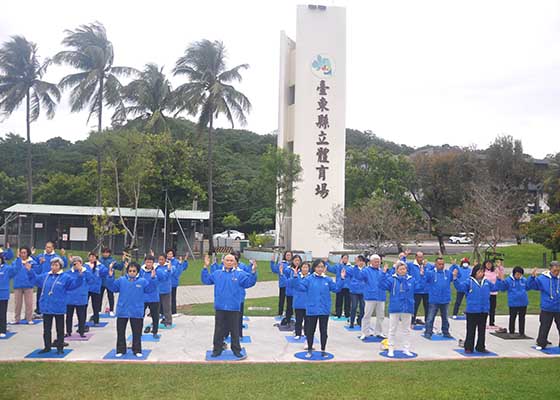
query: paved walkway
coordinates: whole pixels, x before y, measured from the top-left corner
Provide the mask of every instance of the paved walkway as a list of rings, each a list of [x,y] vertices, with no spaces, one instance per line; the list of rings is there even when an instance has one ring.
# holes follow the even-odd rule
[[[205,362],[205,354],[211,347],[214,322],[211,316],[183,316],[175,318],[176,327],[170,330],[159,331],[163,334],[159,343],[143,342],[143,350],[152,350],[145,362],[151,363],[174,362],[194,363]],[[248,357],[245,362],[307,362],[295,358],[293,354],[303,351],[303,344],[289,344],[286,338],[291,332],[281,332],[274,326],[275,320],[271,317],[250,317],[245,335],[251,337],[251,343],[244,344]],[[346,323],[332,320],[329,323],[329,334],[327,351],[335,355],[332,361],[353,362],[387,361],[390,360],[380,355],[380,343],[364,343],[358,339],[359,332],[348,331],[344,327]],[[88,342],[69,342],[71,351],[63,360],[70,361],[103,362],[103,357],[114,348],[116,339],[115,318],[102,319],[109,324],[103,328],[91,328],[93,335]],[[0,340],[0,361],[19,361],[34,350],[42,348],[42,324],[30,326],[18,325],[9,328],[17,334],[6,340]],[[418,353],[417,360],[466,359],[454,350],[458,349],[457,341],[429,341],[421,336],[421,331],[412,331],[412,351]],[[487,348],[502,357],[527,358],[537,358],[558,357],[533,350],[534,340],[503,340],[487,333]],[[457,338],[464,337],[465,321],[451,320],[451,333]],[[527,334],[532,337],[536,336],[538,328],[538,316],[530,315],[527,319]],[[553,329],[549,339],[556,346],[559,340],[558,333]],[[497,323],[503,326],[507,324],[508,316],[497,316]],[[388,320],[385,319],[384,330],[388,330]],[[128,361],[116,359],[116,363]],[[138,360],[129,362],[143,362]]]

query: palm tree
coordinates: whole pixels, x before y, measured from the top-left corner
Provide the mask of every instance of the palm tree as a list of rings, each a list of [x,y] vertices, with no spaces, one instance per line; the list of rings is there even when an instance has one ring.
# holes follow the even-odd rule
[[[26,112],[27,155],[26,159],[27,173],[27,200],[30,205],[33,201],[32,180],[32,155],[31,134],[30,130],[32,122],[36,121],[40,114],[41,106],[45,108],[48,119],[54,118],[56,103],[60,101],[60,92],[56,85],[45,81],[41,79],[50,63],[49,59],[41,63],[37,54],[37,45],[20,36],[13,36],[10,40],[4,43],[0,50],[0,113],[11,115],[21,104],[25,100]]]
[[[246,125],[246,113],[250,112],[251,104],[247,97],[242,93],[236,90],[230,83],[234,81],[241,82],[242,78],[240,71],[248,68],[248,64],[242,64],[230,69],[226,69],[226,50],[222,42],[203,39],[193,43],[187,48],[183,56],[178,59],[174,71],[174,75],[186,75],[189,81],[177,88],[177,112],[186,111],[193,115],[199,115],[198,124],[200,129],[208,128],[208,197],[209,219],[209,249],[212,254],[214,250],[213,241],[214,226],[213,221],[213,174],[212,135],[214,119],[223,114],[234,128],[234,119],[239,121],[242,125]]]
[[[112,117],[113,122],[118,123],[124,121],[126,111],[121,96],[122,85],[118,78],[131,75],[137,72],[134,68],[113,66],[114,55],[112,43],[108,40],[104,26],[98,22],[87,25],[82,25],[73,31],[69,30],[65,31],[66,35],[62,42],[70,50],[61,51],[54,56],[53,61],[60,64],[67,64],[81,71],[65,76],[58,85],[62,89],[71,88],[70,99],[72,112],[78,112],[86,108],[89,109],[88,123],[92,115],[96,115],[98,119],[98,133],[102,130],[103,105],[115,107],[115,112]],[[97,148],[97,170],[98,176],[97,199],[97,206],[101,206],[101,167],[102,145]]]
[[[148,63],[140,74],[139,78],[131,82],[123,88],[123,97],[126,102],[132,105],[125,108],[127,114],[136,115],[146,121],[146,128],[154,132],[160,132],[167,129],[167,121],[163,111],[170,111],[174,109],[174,93],[168,80],[163,73],[163,67],[159,68],[156,64]]]

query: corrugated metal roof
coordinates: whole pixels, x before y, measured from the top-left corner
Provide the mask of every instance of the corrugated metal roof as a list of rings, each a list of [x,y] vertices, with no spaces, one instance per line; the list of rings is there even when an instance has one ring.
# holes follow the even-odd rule
[[[86,216],[103,215],[103,207],[76,206],[58,205],[32,204],[28,204],[18,203],[4,210],[4,212],[11,213],[45,214],[56,215],[79,215]],[[134,218],[137,214],[139,218],[156,218],[163,219],[163,211],[156,209],[150,209],[140,208],[137,210],[131,208],[121,207],[121,213],[123,217],[130,218]],[[204,211],[182,210],[176,210],[179,219],[203,219],[207,220],[209,217],[209,213]],[[106,208],[109,216],[118,217],[119,213],[117,208]],[[170,216],[175,219],[174,213]]]

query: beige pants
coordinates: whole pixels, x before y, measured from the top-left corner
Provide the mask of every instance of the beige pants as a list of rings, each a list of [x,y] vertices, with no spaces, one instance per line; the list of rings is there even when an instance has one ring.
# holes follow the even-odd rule
[[[365,300],[365,307],[364,316],[362,319],[362,334],[366,336],[371,334],[378,335],[383,335],[383,326],[385,307],[385,301],[379,301]],[[371,318],[374,311],[376,315],[376,321],[375,330],[372,329],[371,324]]]
[[[15,305],[15,314],[14,321],[18,323],[21,319],[21,314],[23,302],[25,302],[25,319],[29,322],[33,320],[33,288],[27,288],[21,289],[14,289]]]
[[[410,323],[412,315],[409,313],[389,313],[389,320],[390,322],[389,327],[388,344],[390,350],[394,350],[396,346],[396,341],[400,339],[404,351],[410,351],[410,336],[411,334]]]

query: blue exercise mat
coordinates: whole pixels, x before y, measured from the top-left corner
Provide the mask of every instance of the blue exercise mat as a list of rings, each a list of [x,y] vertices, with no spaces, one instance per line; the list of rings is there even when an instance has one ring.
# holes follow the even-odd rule
[[[92,328],[102,328],[107,326],[108,324],[108,322],[100,322],[97,324],[92,323],[94,322],[88,321],[85,324],[85,326]],[[78,324],[77,324],[73,326],[76,327],[78,327]]]
[[[548,347],[541,350],[537,350],[545,354],[550,355],[560,355],[560,346],[558,347]],[[536,345],[531,347],[536,350]]]
[[[57,351],[54,347],[49,353],[41,354],[38,353],[43,349],[38,349],[29,354],[25,356],[25,358],[32,359],[62,359],[66,357],[69,353],[73,351],[72,349],[68,349],[66,348],[63,350],[64,354],[57,354]]]
[[[248,329],[248,327],[249,329],[248,324],[242,324],[242,328],[244,329]]]
[[[0,340],[7,340],[9,339],[16,334],[18,333],[16,332],[6,332],[6,337],[0,337]]]
[[[409,356],[405,355],[403,351],[399,350],[395,350],[394,353],[394,357],[390,357],[387,355],[389,351],[385,350],[381,352],[378,354],[386,358],[393,359],[412,359],[417,357],[418,356],[416,353],[412,352],[413,356]]]
[[[344,328],[348,331],[361,331],[361,326],[357,325],[353,326],[355,327],[350,328],[349,326],[345,326]]]
[[[25,325],[29,325],[28,321],[24,319],[22,320],[20,320],[19,323],[14,323],[10,322],[9,325],[19,325],[17,324]],[[43,322],[42,319],[33,319],[33,325],[39,324]]]
[[[242,336],[244,337],[240,338],[240,343],[252,343],[251,338],[250,336]],[[231,342],[231,338],[229,335],[225,340],[226,343],[230,344]]]
[[[366,338],[362,340],[360,339],[362,342],[367,343],[379,343],[383,341],[385,339],[375,336],[367,336]],[[361,336],[356,337],[359,339],[360,337]]]
[[[466,316],[464,315],[458,315],[457,318],[450,318],[453,320],[466,320]]]
[[[152,334],[143,334],[141,337],[141,341],[146,342],[159,342],[161,338],[161,336],[158,338],[154,338]],[[127,339],[127,341],[132,341],[132,335],[129,335]]]
[[[285,337],[288,343],[295,343],[300,344],[307,343],[307,340],[305,336],[300,336],[302,337],[298,340],[297,341],[293,335],[287,335]],[[313,341],[315,343],[317,343],[317,339],[315,337]]]
[[[232,351],[230,350],[225,350],[217,357],[213,357],[211,356],[212,352],[213,351],[209,350],[206,353],[206,358],[205,356],[206,361],[240,361],[240,359],[234,355]],[[245,358],[247,355],[246,351],[243,347],[241,350],[241,353]]]
[[[425,330],[425,326],[423,325],[414,325],[413,330],[417,331],[421,331]]]
[[[284,318],[284,316],[276,316],[274,317],[275,321],[282,321]],[[295,320],[292,316],[291,321],[295,322]]]
[[[473,353],[467,354],[464,349],[455,349],[454,351],[466,357],[495,357],[499,355],[493,352],[484,353],[480,353],[476,351],[473,351]]]
[[[116,318],[116,315],[111,317],[109,313],[100,313],[99,316],[101,318]]]
[[[346,317],[342,317],[330,316],[330,320],[335,321],[344,321],[344,322],[348,321],[348,318]]]
[[[438,334],[433,334],[435,335],[432,335],[431,339],[429,339],[424,335],[421,336],[427,340],[436,341],[455,341],[456,339],[452,337],[446,337],[442,335]]]
[[[121,357],[116,357],[116,351],[117,350],[113,349],[102,358],[105,360],[135,360],[139,361],[143,360],[147,360],[152,350],[145,350],[147,349],[142,350],[142,357],[137,357],[131,350],[127,350],[127,352]]]
[[[160,323],[158,326],[158,329],[170,330],[171,329],[176,328],[176,324],[171,324],[171,326],[170,327],[166,327],[164,324]],[[149,324],[145,326],[148,327],[152,328],[152,324]]]
[[[321,352],[319,351],[312,351],[312,356],[308,358],[305,356],[309,353],[306,351],[302,351],[304,352],[299,352],[294,354],[295,357],[302,360],[309,361],[325,361],[330,360],[334,358],[334,354],[326,352],[326,357],[322,357]]]
[[[243,321],[249,321],[250,320],[249,317],[245,316],[243,317]]]

